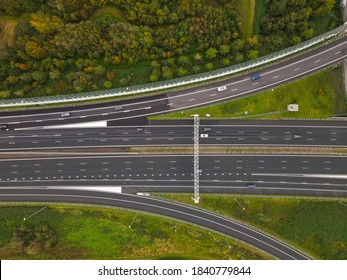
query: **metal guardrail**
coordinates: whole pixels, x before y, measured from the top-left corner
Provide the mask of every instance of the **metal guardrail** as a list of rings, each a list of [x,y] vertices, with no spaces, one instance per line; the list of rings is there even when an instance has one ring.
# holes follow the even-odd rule
[[[10,99],[0,100],[0,107],[9,107],[52,104],[83,101],[100,99],[151,92],[171,88],[197,83],[226,76],[253,68],[261,65],[266,64],[299,52],[333,37],[346,33],[347,29],[347,23],[344,24],[334,29],[302,43],[268,55],[256,59],[220,69],[203,73],[175,79],[147,84],[132,86],[126,88],[122,88],[98,91],[80,93],[61,96],[41,97],[18,99]]]

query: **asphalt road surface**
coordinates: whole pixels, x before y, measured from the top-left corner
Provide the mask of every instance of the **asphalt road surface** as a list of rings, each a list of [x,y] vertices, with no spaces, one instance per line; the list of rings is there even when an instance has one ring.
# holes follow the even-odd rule
[[[132,193],[151,191],[170,192],[193,192],[193,155],[131,155],[112,156],[39,158],[35,159],[0,159],[0,188],[14,188],[24,186],[84,186],[92,188],[96,186],[121,187],[123,192]],[[347,197],[347,176],[346,171],[347,157],[295,155],[280,156],[272,155],[205,155],[200,157],[200,192],[206,192],[256,194],[275,194]]]
[[[193,146],[193,121],[157,121],[148,126],[128,126],[101,128],[73,128],[41,129],[0,131],[0,151],[43,149],[76,148],[83,147],[87,148],[110,147],[157,146]],[[238,121],[201,121],[200,132],[200,146],[223,146],[230,145],[239,146],[243,145],[254,146],[309,146],[347,147],[347,123],[340,121],[331,122],[323,121]]]

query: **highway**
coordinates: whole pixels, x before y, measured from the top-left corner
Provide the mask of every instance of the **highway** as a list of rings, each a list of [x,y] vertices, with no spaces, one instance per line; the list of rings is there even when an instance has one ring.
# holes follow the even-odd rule
[[[267,67],[258,72],[261,76],[260,80],[252,81],[250,78],[252,74],[248,74],[226,80],[222,82],[218,82],[189,89],[181,90],[170,93],[136,99],[114,102],[76,107],[68,107],[17,112],[2,112],[0,115],[0,123],[5,123],[9,124],[9,129],[29,127],[39,127],[66,123],[87,122],[101,120],[119,121],[124,124],[134,119],[162,113],[181,110],[215,103],[246,95],[270,88],[293,80],[318,70],[337,63],[344,60],[347,56],[347,35],[341,39],[329,44],[306,53],[302,55],[281,63]],[[217,88],[222,85],[227,86],[227,90],[219,92]],[[68,112],[72,115],[68,117],[61,117],[61,112]]]
[[[203,210],[186,206],[172,202],[168,202],[147,197],[126,194],[108,193],[104,192],[61,189],[49,188],[51,189],[17,189],[8,190],[0,189],[0,199],[3,201],[23,201],[56,202],[67,202],[107,205],[124,208],[153,213],[181,220],[211,229],[227,235],[254,246],[280,259],[291,260],[295,259],[300,260],[310,259],[309,257],[280,241],[261,232],[239,223]]]
[[[108,147],[157,146],[176,146],[193,145],[192,123],[172,124],[147,122],[147,116],[212,104],[272,88],[342,61],[347,57],[347,36],[334,42],[284,62],[264,68],[258,72],[262,77],[254,82],[250,78],[254,72],[223,81],[164,94],[101,104],[0,113],[0,123],[8,125],[9,131],[0,131],[0,152],[27,150]],[[135,193],[152,191],[193,192],[193,157],[189,155],[111,155],[107,156],[82,156],[27,159],[21,158],[10,159],[0,158],[0,201],[35,201],[72,202],[110,205],[154,213],[175,218],[203,226],[228,235],[255,246],[281,259],[308,259],[302,253],[253,229],[205,211],[137,195]],[[256,194],[303,195],[341,197],[347,197],[346,157],[302,155],[201,155],[200,160],[200,192]],[[241,123],[237,121],[222,123],[218,121],[203,121],[200,133],[209,135],[200,138],[200,145],[301,146],[347,147],[345,122],[287,122]],[[90,129],[41,129],[46,126],[96,121],[107,120],[109,127]],[[219,92],[217,87],[226,86],[227,90]],[[63,112],[71,113],[69,117],[61,117]],[[108,191],[102,191],[103,187],[109,187]],[[19,129],[34,128],[29,130]]]
[[[79,148],[121,147],[156,146],[193,146],[193,121],[152,121],[150,126],[128,126],[97,128],[72,128],[38,129],[0,131],[0,151],[11,151],[45,149]],[[240,146],[294,146],[309,147],[314,146],[337,147],[347,147],[347,123],[342,121],[329,122],[325,121],[244,121],[231,120],[227,121],[201,120],[200,135],[206,133],[208,137],[200,139],[200,145],[205,146],[227,145]],[[300,139],[293,136],[299,135]]]
[[[193,155],[132,155],[76,156],[70,157],[64,157],[25,159],[0,159],[0,188],[14,188],[26,186],[56,187],[71,186],[105,186],[119,188],[125,193],[150,192],[193,192]],[[347,197],[347,178],[346,171],[347,157],[331,156],[299,155],[200,155],[200,167],[202,171],[200,177],[200,192],[290,195],[301,195]],[[253,183],[257,186],[253,188],[248,187],[248,183]]]

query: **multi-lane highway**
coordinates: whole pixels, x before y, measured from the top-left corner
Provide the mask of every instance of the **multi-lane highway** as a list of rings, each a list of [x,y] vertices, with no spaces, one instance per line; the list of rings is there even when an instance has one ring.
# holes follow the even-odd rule
[[[126,194],[120,194],[103,192],[91,191],[61,189],[54,189],[50,188],[44,189],[21,189],[0,189],[0,199],[3,201],[27,201],[60,202],[88,203],[96,205],[100,204],[144,211],[178,219],[205,227],[233,237],[261,249],[279,259],[294,260],[292,259],[304,260],[310,258],[303,253],[277,239],[250,227],[209,212],[175,203],[163,201],[147,197],[137,196]]]
[[[136,121],[151,115],[211,104],[274,87],[344,60],[347,56],[347,36],[334,42],[284,62],[265,68],[258,72],[261,76],[260,80],[252,81],[249,74],[202,86],[144,98],[87,106],[0,113],[0,124],[8,124],[9,130],[0,132],[0,151],[13,151],[39,149],[141,146],[174,146],[191,145],[193,141],[192,122],[178,124],[158,123],[149,127]],[[305,255],[281,242],[248,227],[204,211],[176,204],[134,195],[130,193],[153,191],[193,191],[193,157],[189,155],[133,155],[82,156],[70,157],[0,159],[0,201],[61,201],[111,205],[156,213],[198,224],[234,237],[264,250],[280,259],[307,259]],[[255,155],[201,155],[200,160],[200,191],[205,192],[227,192],[253,194],[290,194],[347,197],[346,157],[297,155],[277,156]],[[241,123],[237,121],[224,122],[205,121],[200,128],[200,145],[332,146],[347,147],[346,127],[344,122],[287,122]],[[43,129],[17,130],[28,128],[40,128],[44,126],[105,120],[111,125],[121,125],[125,127],[113,127],[93,129]],[[224,92],[216,90],[221,85],[228,87]],[[102,191],[105,186],[109,188],[107,192]],[[125,126],[131,123],[136,126]]]
[[[27,186],[43,187],[52,186],[105,186],[121,188],[123,192],[132,193],[147,191],[176,192],[193,192],[193,157],[189,155],[134,155],[112,156],[114,155],[88,157],[75,155],[74,157],[41,158],[31,159],[0,159],[0,184],[1,188]],[[200,192],[219,192],[254,194],[291,194],[321,196],[347,196],[347,178],[346,171],[347,157],[300,155],[288,155],[284,156],[268,155],[202,155],[200,159]],[[250,187],[249,183],[256,184]]]
[[[149,126],[128,126],[101,128],[39,129],[7,131],[0,131],[0,151],[31,149],[45,149],[90,147],[121,147],[144,146],[181,146],[193,144],[193,121],[158,121]],[[200,145],[205,146],[227,145],[270,146],[332,146],[347,147],[347,127],[346,122],[339,121],[335,122],[280,121],[269,121],[265,122],[253,121],[206,121],[201,121],[200,135],[205,136],[200,139]]]
[[[347,35],[341,39],[292,59],[263,69],[259,73],[262,77],[258,80],[254,81],[250,80],[251,74],[241,76],[227,80],[189,89],[181,90],[175,92],[131,100],[78,107],[68,107],[52,109],[2,113],[0,115],[0,123],[4,123],[9,124],[10,129],[51,125],[65,123],[83,122],[99,120],[115,120],[125,122],[131,119],[162,113],[190,108],[214,103],[227,100],[273,87],[334,64],[344,60],[347,56]],[[226,86],[227,90],[218,92],[217,88],[222,85]],[[70,112],[70,117],[62,117],[61,112]]]

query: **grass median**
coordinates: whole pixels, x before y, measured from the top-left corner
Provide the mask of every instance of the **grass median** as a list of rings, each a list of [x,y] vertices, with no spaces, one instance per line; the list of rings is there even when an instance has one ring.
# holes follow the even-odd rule
[[[344,87],[342,71],[342,67],[338,67],[333,69],[328,69],[310,76],[262,93],[226,102],[216,105],[209,106],[152,117],[152,119],[164,119],[191,118],[191,115],[198,114],[203,117],[207,114],[212,118],[236,118],[259,119],[305,118],[328,118],[334,115],[346,113],[346,104],[344,94]],[[287,112],[287,104],[299,104],[299,112]]]
[[[24,221],[23,218],[28,217],[43,207],[42,205],[32,206],[25,206],[0,206],[0,259],[7,259],[266,259],[270,257],[243,244],[213,232],[176,221],[149,215],[119,210],[77,206],[50,206]],[[43,234],[35,234],[41,236],[41,240],[32,240],[33,234],[28,230],[42,225],[54,232],[56,242],[48,243],[55,246],[39,246],[42,239]],[[18,229],[22,231],[18,235]],[[13,234],[16,229],[17,234]]]

